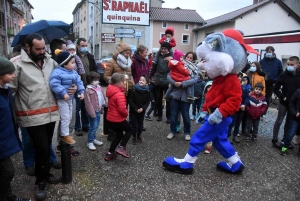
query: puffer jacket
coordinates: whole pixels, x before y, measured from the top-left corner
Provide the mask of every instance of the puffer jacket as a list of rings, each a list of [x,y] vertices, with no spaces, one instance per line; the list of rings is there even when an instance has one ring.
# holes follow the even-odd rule
[[[12,108],[12,101],[13,103],[12,93],[10,89],[8,88],[9,89],[0,88],[0,142],[0,160],[5,159],[14,154],[22,150],[22,146],[19,137],[17,127],[16,127],[13,113]]]
[[[170,70],[168,66],[168,61],[165,60],[166,57],[170,57],[171,56],[170,53],[168,53],[164,55],[160,54],[158,58],[157,63],[153,63],[150,72],[150,78],[154,77],[154,83],[160,87],[167,87],[169,83],[168,79],[167,78],[168,73],[169,75]]]
[[[280,60],[276,58],[276,56],[274,53],[274,57],[270,58],[268,58],[264,57],[260,62],[262,69],[266,74],[267,79],[266,81],[266,85],[270,85],[274,84],[277,80],[279,76],[283,71],[283,69],[282,64]]]
[[[108,99],[108,111],[106,119],[111,122],[121,122],[127,119],[128,113],[126,106],[127,104],[126,97],[123,91],[118,87],[114,85],[108,85],[106,92],[106,96]]]
[[[296,117],[296,115],[299,111],[300,113],[300,89],[297,89],[290,99],[289,104],[289,111],[291,115],[291,118],[294,120],[300,121],[300,117]]]
[[[264,95],[265,97],[266,91],[265,75],[265,73],[263,72],[259,72],[261,73],[255,72],[253,73],[249,71],[248,70],[247,75],[249,80],[248,82],[254,90],[255,86],[255,84],[260,83],[262,83],[264,87],[263,92],[262,90],[262,95]]]
[[[20,55],[11,59],[16,69],[14,73],[15,73],[15,78],[11,84],[9,85],[15,93],[14,98],[14,107],[16,118],[17,124],[21,127],[28,127],[42,125],[60,120],[60,117],[57,105],[56,100],[53,93],[50,88],[49,82],[50,76],[53,70],[58,64],[53,60],[49,54],[45,54],[44,62],[42,68],[36,65],[30,58],[26,52],[22,48]]]
[[[72,84],[76,84],[77,86],[77,91],[79,95],[83,93],[85,88],[84,87],[80,77],[76,71],[74,70],[69,70],[58,65],[58,67],[53,70],[50,76],[50,87],[51,89],[54,93],[56,98],[59,99],[63,99],[65,94],[67,94],[67,89],[71,87]]]
[[[246,109],[248,118],[253,119],[257,119],[261,117],[263,115],[267,108],[267,104],[265,96],[261,95],[263,94],[257,95],[256,96],[253,90],[249,95],[249,100],[246,106]]]
[[[131,70],[134,81],[134,83],[138,83],[140,78],[143,74],[148,77],[149,77],[149,63],[146,58],[142,58],[138,53],[135,53],[132,58],[132,61]]]
[[[104,104],[100,105],[97,91],[94,90],[92,85],[87,85],[85,92],[85,96],[84,100],[87,113],[88,113],[91,118],[95,118],[96,116],[95,110],[96,111],[100,111],[100,113],[103,113],[103,106],[107,104],[106,101],[106,97],[104,94],[103,89],[99,86],[98,86],[100,89],[100,94],[102,94],[103,98],[103,103]]]
[[[165,31],[166,34],[166,31],[170,31],[172,32],[172,36],[171,40],[168,40],[165,34],[159,41],[160,45],[161,44],[166,41],[168,41],[170,45],[170,47],[175,47],[176,45],[176,41],[174,37],[174,28],[172,27],[167,27]]]
[[[170,75],[173,80],[177,82],[181,82],[187,80],[189,80],[191,78],[190,73],[190,71],[184,67],[184,62],[182,61],[171,60],[170,62],[169,60],[168,66],[170,70]]]

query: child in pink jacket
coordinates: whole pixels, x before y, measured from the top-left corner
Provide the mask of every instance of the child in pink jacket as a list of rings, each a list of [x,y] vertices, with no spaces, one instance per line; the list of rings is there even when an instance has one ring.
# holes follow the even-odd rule
[[[90,126],[88,134],[88,141],[87,145],[88,149],[92,150],[93,152],[97,148],[93,145],[97,145],[99,146],[103,144],[101,141],[96,140],[96,135],[100,122],[100,116],[103,112],[103,107],[106,103],[106,99],[102,88],[100,87],[99,82],[100,77],[98,73],[94,72],[90,72],[87,76],[87,82],[89,83],[86,88],[85,93],[85,105]]]

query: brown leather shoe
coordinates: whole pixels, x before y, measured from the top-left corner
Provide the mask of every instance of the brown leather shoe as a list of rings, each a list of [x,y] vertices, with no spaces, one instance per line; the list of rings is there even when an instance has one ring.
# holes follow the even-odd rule
[[[76,141],[69,135],[67,136],[61,136],[60,140],[61,138],[61,142],[62,141],[68,144],[75,144]]]

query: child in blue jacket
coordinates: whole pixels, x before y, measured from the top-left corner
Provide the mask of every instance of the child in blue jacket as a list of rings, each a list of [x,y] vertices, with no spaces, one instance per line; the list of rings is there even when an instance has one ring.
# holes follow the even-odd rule
[[[68,95],[67,90],[72,84],[77,85],[77,91],[81,100],[83,100],[84,96],[84,91],[85,89],[80,77],[74,69],[76,64],[73,55],[66,51],[62,51],[58,49],[54,52],[57,54],[57,59],[56,61],[60,64],[52,72],[50,78],[50,88],[54,93],[57,100],[57,103],[60,114],[61,120],[60,135],[62,141],[68,144],[74,144],[75,140],[69,135],[69,126],[72,115],[72,100],[74,97]]]
[[[10,61],[3,57],[0,57],[0,120],[0,200],[21,200],[28,201],[31,199],[23,198],[19,198],[12,194],[11,183],[13,179],[15,172],[15,170],[12,162],[10,156],[17,153],[22,150],[22,146],[18,134],[18,130],[14,120],[14,117],[12,107],[13,98],[12,97],[12,92],[9,88],[7,84],[11,82],[15,77],[14,73],[15,69],[14,65]]]

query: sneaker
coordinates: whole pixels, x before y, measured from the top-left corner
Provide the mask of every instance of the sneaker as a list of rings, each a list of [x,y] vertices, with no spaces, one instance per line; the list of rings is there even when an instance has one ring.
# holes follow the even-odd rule
[[[60,140],[68,144],[75,144],[76,141],[69,135],[67,136],[60,136]]]
[[[174,134],[170,133],[167,135],[167,139],[172,140],[174,138]]]
[[[61,163],[57,161],[53,162],[50,162],[50,167],[51,167],[55,169],[61,169],[62,167],[61,168]]]
[[[141,136],[137,137],[137,139],[138,143],[142,143],[143,142]]]
[[[106,152],[104,160],[107,161],[109,161],[117,158],[117,154],[114,152],[115,153],[107,152]]]
[[[190,120],[195,120],[195,115],[191,115]]]
[[[185,140],[188,141],[192,140],[191,139],[191,136],[188,134],[185,135]]]
[[[100,135],[104,137],[108,137],[108,134],[106,134],[102,132]]]
[[[42,182],[38,183],[38,189],[36,193],[35,194],[35,199],[38,200],[45,200],[47,197],[45,187],[46,189],[46,182]]]
[[[237,137],[240,137],[240,134],[238,132]]]
[[[152,121],[152,119],[149,115],[145,115],[145,117],[144,118],[149,121]]]
[[[287,152],[288,148],[282,147],[281,152],[280,154],[284,156],[288,153]]]
[[[78,136],[83,136],[83,131],[81,130],[75,130],[75,135]]]
[[[300,144],[300,136],[296,136],[296,134],[292,141],[293,144],[296,145]]]
[[[211,147],[205,147],[205,149],[204,153],[209,154],[211,153]]]
[[[237,143],[241,143],[239,142],[241,141],[239,137],[233,137],[233,140],[231,140]]]
[[[99,146],[103,145],[103,142],[99,141],[95,139],[93,142],[93,144]]]
[[[15,195],[12,196],[6,199],[9,201],[31,201],[31,199],[29,198],[22,198],[18,197]]]
[[[59,184],[61,182],[62,178],[61,177],[57,178],[53,177],[55,176],[51,174],[49,174],[49,177],[47,181],[49,184]]]
[[[71,155],[73,156],[77,156],[81,153],[73,148],[71,148]]]
[[[137,141],[136,137],[132,137],[132,141],[133,145],[136,145]]]
[[[268,120],[266,116],[267,115],[263,115],[261,118],[262,121],[267,122],[268,122]]]
[[[127,153],[126,147],[120,146],[119,145],[116,151],[116,153],[126,158],[130,158],[130,157]]]
[[[31,167],[25,167],[26,172],[28,176],[34,176],[35,174],[35,169],[32,165]]]
[[[250,137],[246,136],[248,137],[245,137],[245,141],[248,142],[250,141]]]
[[[146,129],[143,125],[142,130],[142,131],[146,131]]]
[[[96,150],[96,146],[95,148],[94,143],[87,143],[87,146],[89,150],[94,151]]]

